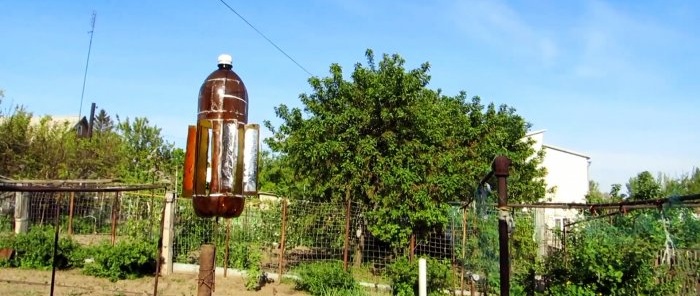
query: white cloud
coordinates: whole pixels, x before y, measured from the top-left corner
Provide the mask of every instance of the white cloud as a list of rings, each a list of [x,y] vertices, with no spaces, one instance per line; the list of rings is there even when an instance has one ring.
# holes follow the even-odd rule
[[[657,63],[656,58],[657,54],[664,51],[667,46],[679,40],[680,36],[677,32],[665,28],[652,20],[624,12],[607,3],[596,1],[590,1],[586,6],[579,18],[578,24],[568,35],[572,36],[569,50],[571,57],[571,74],[573,78],[603,80],[620,87],[633,87],[656,88],[662,87],[665,83],[664,74],[660,73],[662,66]]]
[[[530,57],[534,57],[544,64],[551,64],[559,57],[559,47],[556,41],[545,32],[524,21],[520,14],[505,3],[500,1],[473,0],[475,1],[455,1],[454,8],[449,12],[454,22],[464,33],[473,38],[490,43],[494,46],[508,50],[517,55],[524,54]]]

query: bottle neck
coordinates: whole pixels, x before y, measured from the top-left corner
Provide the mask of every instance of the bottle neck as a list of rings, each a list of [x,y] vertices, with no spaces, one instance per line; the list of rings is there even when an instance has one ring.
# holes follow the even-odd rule
[[[230,69],[232,69],[232,65],[228,64],[218,64],[218,69],[232,70]]]

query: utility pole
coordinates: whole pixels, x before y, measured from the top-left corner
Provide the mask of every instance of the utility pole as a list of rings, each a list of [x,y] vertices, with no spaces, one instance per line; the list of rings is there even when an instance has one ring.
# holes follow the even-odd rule
[[[96,19],[96,13],[97,12],[93,11],[91,21],[91,28],[88,34],[90,34],[90,38],[88,50],[86,63],[84,72],[84,76],[82,88],[80,101],[79,116],[79,121],[82,115],[82,109],[85,90],[86,85],[86,81],[88,70],[90,57],[91,49],[93,38]]]

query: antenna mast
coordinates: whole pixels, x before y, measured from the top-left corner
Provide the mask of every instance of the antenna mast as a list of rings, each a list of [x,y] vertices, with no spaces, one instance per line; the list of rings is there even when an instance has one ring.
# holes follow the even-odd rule
[[[81,96],[80,101],[79,116],[79,120],[82,115],[82,111],[83,101],[86,83],[86,81],[88,69],[90,57],[92,43],[94,32],[96,17],[96,13],[97,12],[93,11],[91,19],[91,29],[88,33],[90,34],[90,38],[87,56],[87,59],[85,67],[83,82]]]

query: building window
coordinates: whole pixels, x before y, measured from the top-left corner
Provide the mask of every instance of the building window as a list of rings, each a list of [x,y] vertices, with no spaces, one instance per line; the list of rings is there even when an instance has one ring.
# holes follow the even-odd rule
[[[570,223],[570,219],[569,218],[559,217],[555,217],[554,220],[554,230],[562,231],[563,233],[564,229],[564,226]]]

